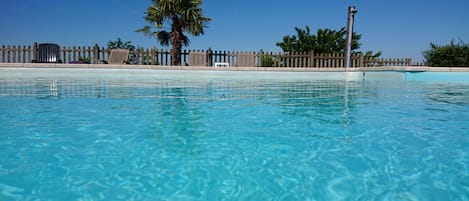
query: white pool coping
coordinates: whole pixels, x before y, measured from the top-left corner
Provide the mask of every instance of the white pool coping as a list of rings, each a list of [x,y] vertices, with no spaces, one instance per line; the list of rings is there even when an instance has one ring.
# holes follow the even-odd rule
[[[329,81],[333,80],[340,81],[422,81],[457,82],[469,83],[469,68],[445,68],[423,67],[407,67],[355,68],[348,69],[342,68],[283,68],[247,67],[240,68],[226,67],[169,66],[127,65],[111,65],[63,64],[37,64],[29,65],[17,64],[15,65],[0,65],[0,79],[16,81],[29,78],[36,79],[41,79],[45,78],[55,80],[105,79],[127,81],[131,80],[150,81],[161,80],[184,81],[206,82],[215,81],[244,81],[248,80],[265,81],[303,81],[320,80]]]

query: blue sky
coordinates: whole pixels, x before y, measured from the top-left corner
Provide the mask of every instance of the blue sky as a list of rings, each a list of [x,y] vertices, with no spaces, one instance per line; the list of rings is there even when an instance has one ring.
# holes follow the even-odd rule
[[[339,29],[347,24],[347,6],[354,5],[358,10],[355,20],[355,32],[362,34],[361,51],[382,51],[385,58],[412,58],[415,62],[423,59],[421,52],[429,48],[429,43],[447,44],[453,39],[469,42],[469,0],[395,0],[391,1],[361,0],[350,1],[342,0],[216,0],[203,0],[204,15],[213,18],[205,35],[191,39],[190,49],[208,49],[232,51],[257,51],[261,49],[268,51],[282,51],[274,44],[282,40],[282,36],[295,34],[294,27],[310,26],[314,32],[319,28]],[[147,7],[151,4],[151,0],[0,0],[0,45],[31,45],[35,42],[54,42],[64,46],[80,46],[105,45],[110,40],[114,40],[119,37],[126,41],[131,41],[135,46],[163,48],[154,40],[133,31],[145,25],[143,17]]]

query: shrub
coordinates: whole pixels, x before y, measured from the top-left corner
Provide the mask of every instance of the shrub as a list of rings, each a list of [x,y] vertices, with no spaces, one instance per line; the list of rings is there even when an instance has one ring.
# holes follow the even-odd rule
[[[469,44],[461,41],[456,45],[453,40],[449,45],[444,45],[442,46],[430,43],[430,49],[423,52],[423,57],[424,55],[426,65],[431,66],[452,67],[456,67],[469,66]]]
[[[84,57],[80,56],[79,57],[79,62],[85,63],[86,64],[90,64],[91,61],[89,57],[83,56]]]
[[[262,58],[261,63],[263,68],[264,67],[272,67],[276,65],[277,61],[273,56],[269,55],[263,55]]]

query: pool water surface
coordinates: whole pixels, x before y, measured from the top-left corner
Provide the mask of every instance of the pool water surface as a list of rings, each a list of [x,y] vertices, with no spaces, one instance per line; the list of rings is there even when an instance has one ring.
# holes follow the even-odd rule
[[[387,73],[372,75],[333,73],[308,77],[309,74],[260,72],[256,74],[229,72],[183,72],[104,70],[99,71],[70,69],[32,70],[0,70],[0,200],[469,200],[469,82],[445,80],[423,79],[427,74]]]

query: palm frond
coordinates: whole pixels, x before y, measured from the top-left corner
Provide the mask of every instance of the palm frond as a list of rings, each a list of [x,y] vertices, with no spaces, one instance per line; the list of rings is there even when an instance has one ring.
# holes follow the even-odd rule
[[[151,29],[150,26],[144,26],[143,28],[135,30],[137,31],[135,32],[140,32],[144,34],[146,36],[148,36],[150,32]]]
[[[183,45],[188,46],[190,42],[189,37],[183,34],[187,34],[197,36],[204,34],[204,30],[207,26],[211,19],[207,17],[203,16],[201,5],[203,0],[152,0],[152,5],[150,5],[145,13],[144,20],[146,21],[147,25],[135,31],[140,32],[145,35],[157,38],[161,45],[167,46],[171,43],[175,49],[179,48]],[[172,55],[175,62],[179,61],[176,54]]]
[[[166,31],[157,31],[152,33],[152,36],[158,39],[158,40],[162,46],[169,46],[171,39],[170,33]]]
[[[186,35],[182,34],[181,39],[183,43],[184,46],[189,46],[190,42],[190,40]]]

